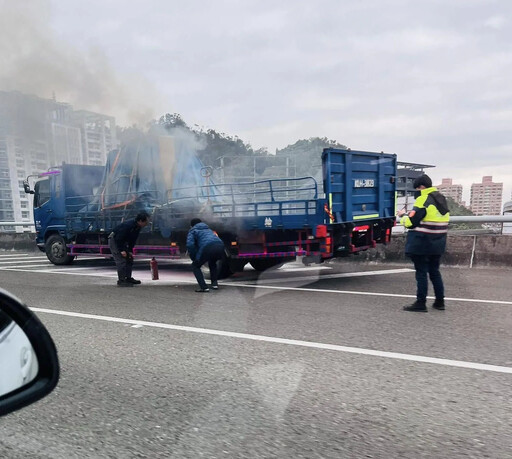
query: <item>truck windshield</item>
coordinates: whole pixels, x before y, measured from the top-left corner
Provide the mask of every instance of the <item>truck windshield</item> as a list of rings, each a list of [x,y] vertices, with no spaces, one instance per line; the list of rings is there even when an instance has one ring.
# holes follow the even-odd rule
[[[43,180],[39,181],[35,184],[34,192],[35,190],[34,197],[34,208],[42,207],[41,206],[50,200],[50,183],[48,178]]]

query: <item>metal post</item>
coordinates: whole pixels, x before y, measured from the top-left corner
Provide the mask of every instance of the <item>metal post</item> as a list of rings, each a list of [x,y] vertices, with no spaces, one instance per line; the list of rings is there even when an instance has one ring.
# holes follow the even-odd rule
[[[471,269],[473,267],[474,255],[475,255],[476,243],[477,236],[475,235],[474,237],[472,251],[471,255],[470,264],[469,268]]]

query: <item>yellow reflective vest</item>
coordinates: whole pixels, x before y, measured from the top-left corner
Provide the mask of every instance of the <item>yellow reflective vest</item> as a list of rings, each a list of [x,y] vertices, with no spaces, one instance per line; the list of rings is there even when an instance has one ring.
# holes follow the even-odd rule
[[[421,194],[416,200],[412,211],[402,217],[400,221],[402,225],[409,229],[406,246],[406,253],[411,254],[441,254],[445,251],[446,243],[446,235],[448,228],[450,216],[446,202],[446,198],[434,187],[432,187],[421,190]]]

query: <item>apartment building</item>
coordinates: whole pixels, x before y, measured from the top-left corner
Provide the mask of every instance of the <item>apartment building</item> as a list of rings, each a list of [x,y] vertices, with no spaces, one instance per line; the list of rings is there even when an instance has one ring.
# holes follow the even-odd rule
[[[453,178],[443,178],[441,184],[437,186],[438,190],[444,195],[452,199],[459,205],[463,205],[462,197],[463,193],[463,186],[459,184],[453,184]]]
[[[0,222],[32,221],[32,200],[30,195],[25,194],[22,181],[30,175],[36,175],[62,163],[89,164],[101,165],[105,164],[108,151],[117,147],[115,121],[113,117],[86,111],[74,111],[72,105],[14,91],[0,91]],[[5,231],[14,231],[14,227],[4,226],[0,230]],[[16,231],[22,231],[22,227],[16,227]]]
[[[73,112],[70,116],[71,124],[80,130],[81,136],[82,164],[95,165],[105,165],[108,152],[118,147],[117,146],[115,118],[108,116],[83,110]]]
[[[492,176],[484,176],[481,183],[474,183],[471,187],[470,208],[475,215],[500,215],[502,210],[503,183],[496,183],[492,181]]]

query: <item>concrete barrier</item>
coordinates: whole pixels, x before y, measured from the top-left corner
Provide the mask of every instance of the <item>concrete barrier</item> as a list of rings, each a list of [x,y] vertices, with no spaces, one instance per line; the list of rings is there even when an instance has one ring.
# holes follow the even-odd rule
[[[0,250],[6,250],[4,251],[14,250],[34,252],[40,252],[36,245],[35,240],[36,235],[33,233],[26,232],[24,233],[0,233]]]
[[[485,234],[475,235],[452,235],[448,234],[447,250],[441,262],[445,265],[475,267],[505,267],[512,268],[512,235],[489,235]],[[380,245],[375,249],[360,253],[360,255],[352,258],[356,261],[377,261],[400,262],[409,261],[404,252],[406,235],[394,235],[388,245]]]

